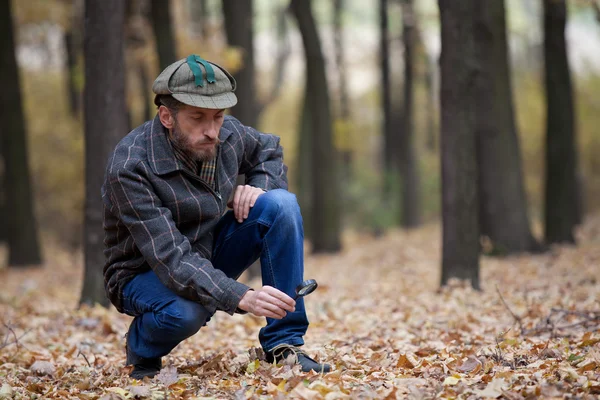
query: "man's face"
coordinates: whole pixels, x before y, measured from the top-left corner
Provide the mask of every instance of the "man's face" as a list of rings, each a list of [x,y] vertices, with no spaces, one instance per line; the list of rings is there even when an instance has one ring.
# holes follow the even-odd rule
[[[219,143],[218,135],[224,119],[224,110],[217,110],[194,107],[187,105],[182,105],[173,121],[170,131],[171,139],[176,146],[197,161],[203,162],[215,159]]]

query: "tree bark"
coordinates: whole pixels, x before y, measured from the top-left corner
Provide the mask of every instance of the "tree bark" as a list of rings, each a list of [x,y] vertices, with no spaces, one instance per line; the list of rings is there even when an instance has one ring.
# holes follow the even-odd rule
[[[7,218],[8,216],[6,206],[5,169],[5,158],[3,152],[3,139],[4,133],[0,130],[0,243],[6,243],[8,238],[7,224],[8,222]]]
[[[273,103],[278,98],[283,87],[283,83],[287,62],[291,53],[291,46],[288,31],[288,24],[286,20],[289,7],[289,5],[284,5],[278,10],[277,19],[277,26],[276,33],[278,42],[277,47],[277,52],[275,66],[275,71],[270,93],[265,100],[258,103],[257,115],[260,116],[266,107]]]
[[[236,80],[237,85],[236,94],[238,98],[238,103],[231,109],[232,115],[239,119],[242,123],[249,126],[256,127],[258,120],[257,115],[258,105],[256,93],[254,60],[253,37],[253,0],[247,0],[242,1],[236,0],[222,0],[223,12],[225,24],[225,29],[229,46],[239,48],[242,53],[242,67],[233,75]],[[264,76],[260,76],[259,79],[264,79]]]
[[[84,242],[85,250],[85,271],[80,303],[109,305],[104,289],[103,268],[105,261],[103,253],[103,203],[101,197],[101,188],[103,181],[106,161],[119,140],[127,133],[128,124],[126,115],[125,94],[125,70],[123,48],[125,13],[125,3],[120,0],[86,0],[85,15],[86,23],[84,41],[85,74],[84,105],[85,132],[86,186]]]
[[[425,72],[426,108],[425,114],[426,116],[426,147],[428,151],[432,153],[437,150],[438,135],[436,122],[437,118],[436,101],[435,95],[436,91],[434,82],[435,82],[437,68],[434,62],[430,58],[428,54],[426,60],[424,61],[425,67]]]
[[[311,120],[311,111],[308,94],[308,85],[305,83],[299,127],[298,136],[297,169],[296,178],[298,190],[298,200],[303,215],[305,236],[308,239],[312,241],[312,231],[313,189],[311,181],[314,174],[313,169],[313,155],[311,151],[313,138]]]
[[[441,284],[446,285],[451,277],[469,280],[475,289],[479,289],[479,238],[478,209],[475,108],[476,96],[475,80],[481,68],[477,61],[473,13],[476,4],[479,0],[439,0],[442,46],[440,62],[441,74],[441,127],[443,250]]]
[[[343,31],[342,16],[345,4],[345,0],[334,0],[333,26],[335,59],[336,68],[338,75],[339,105],[339,118],[343,121],[351,121],[350,106],[347,81],[347,71],[344,60],[345,46],[343,38]],[[352,150],[349,145],[350,142],[348,124],[342,124],[343,147],[340,152],[343,184],[348,184],[352,178]]]
[[[171,8],[171,0],[151,0],[151,20],[155,36],[156,46],[159,61],[160,71],[164,70],[169,65],[178,60],[176,54],[177,54],[173,30],[171,20],[171,16],[170,12]]]
[[[148,121],[154,118],[155,111],[150,94],[150,89],[152,85],[152,81],[149,79],[146,66],[142,59],[137,61],[138,65],[139,75],[140,79],[141,95],[144,106],[144,112],[143,117],[144,121]]]
[[[547,244],[563,242],[574,243],[575,239],[573,231],[577,222],[578,197],[577,179],[577,164],[573,94],[567,54],[567,47],[564,34],[567,16],[565,0],[544,0],[544,47],[545,87],[547,104],[546,111],[546,161],[545,210],[545,236]]]
[[[334,0],[334,18],[333,18],[335,50],[335,61],[337,66],[339,86],[339,94],[340,114],[343,119],[347,119],[350,118],[350,108],[347,84],[347,71],[344,59],[345,47],[343,39],[343,33],[342,14],[344,9],[345,1],[343,0]]]
[[[380,44],[380,58],[381,80],[381,101],[383,120],[383,141],[382,141],[384,165],[384,174],[386,177],[386,181],[389,180],[389,174],[397,170],[393,143],[391,99],[391,78],[389,62],[389,29],[388,6],[388,0],[379,0]]]
[[[70,26],[64,35],[64,42],[66,53],[66,69],[65,73],[66,77],[65,81],[66,85],[66,89],[69,101],[69,108],[72,116],[76,118],[80,118],[82,106],[82,93],[80,81],[82,81],[80,68],[82,67],[79,59],[82,52],[83,20],[83,2],[80,0],[74,0],[71,9],[71,22]]]
[[[306,61],[306,75],[311,119],[313,168],[312,181],[313,189],[312,232],[313,246],[312,251],[315,253],[339,251],[341,247],[340,230],[339,183],[337,177],[337,157],[332,141],[332,126],[330,107],[330,99],[325,67],[325,63],[315,22],[312,13],[311,2],[306,0],[291,0],[291,7],[296,17],[303,42]]]
[[[414,58],[416,34],[416,18],[412,0],[402,0],[403,34],[404,56],[404,88],[402,122],[402,128],[399,135],[399,142],[401,174],[402,202],[401,225],[405,228],[414,228],[420,225],[421,221],[420,215],[421,211],[419,202],[420,184],[414,136],[414,76],[415,62]]]
[[[39,265],[42,261],[40,251],[28,159],[27,131],[23,110],[18,67],[16,60],[11,9],[9,0],[1,0],[0,5],[0,72],[0,88],[0,119],[2,123],[2,143],[5,171],[6,209],[9,257],[8,262],[9,266],[16,266]]]
[[[66,86],[69,102],[69,109],[72,116],[76,118],[79,117],[81,109],[80,94],[76,83],[77,81],[76,77],[77,71],[77,51],[79,50],[77,34],[72,27],[69,31],[65,32],[64,39],[66,51]]]
[[[523,181],[520,151],[513,107],[504,4],[504,0],[498,0],[491,2],[477,2],[475,12],[476,46],[477,56],[481,63],[481,68],[476,80],[476,116],[477,148],[479,168],[480,229],[482,234],[489,237],[494,247],[494,254],[507,254],[526,251],[540,251],[540,246],[531,233],[528,216],[526,198]]]
[[[189,0],[188,3],[189,11],[191,19],[190,24],[194,36],[199,36],[204,40],[208,39],[209,33],[208,26],[207,22],[209,17],[207,5],[207,0]]]

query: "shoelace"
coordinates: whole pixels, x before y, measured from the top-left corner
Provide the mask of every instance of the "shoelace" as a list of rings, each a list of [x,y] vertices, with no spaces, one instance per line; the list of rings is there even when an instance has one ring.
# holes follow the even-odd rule
[[[314,361],[308,354],[299,348],[295,346],[284,344],[282,344],[275,347],[271,350],[274,360],[276,361],[279,359],[283,360],[287,359],[288,355],[284,357],[284,353],[289,350],[294,356],[296,362],[298,362],[298,355],[302,355],[311,360]]]

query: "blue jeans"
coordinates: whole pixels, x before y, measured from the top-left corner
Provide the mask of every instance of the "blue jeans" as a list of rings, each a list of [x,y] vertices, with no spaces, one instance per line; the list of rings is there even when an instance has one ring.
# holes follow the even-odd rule
[[[259,196],[247,219],[241,223],[236,222],[233,211],[228,211],[221,219],[216,227],[212,261],[214,267],[223,271],[227,276],[236,279],[260,257],[263,285],[273,286],[294,298],[296,286],[303,281],[303,232],[302,219],[296,197],[285,190],[276,189]],[[135,317],[129,329],[127,341],[130,351],[142,358],[157,358],[166,355],[183,340],[195,334],[211,318],[211,313],[201,305],[179,296],[163,285],[152,270],[138,275],[124,287],[124,308],[127,314]],[[279,320],[267,318],[267,325],[260,330],[259,339],[264,350],[268,351],[280,344],[302,345],[308,325],[303,299],[298,298],[294,312]]]

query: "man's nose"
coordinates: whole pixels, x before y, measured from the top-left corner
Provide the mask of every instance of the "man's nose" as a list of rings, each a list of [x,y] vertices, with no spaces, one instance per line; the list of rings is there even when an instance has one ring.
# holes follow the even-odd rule
[[[203,134],[212,140],[215,140],[218,136],[219,130],[214,128],[215,127],[210,127],[210,128],[205,130]]]

